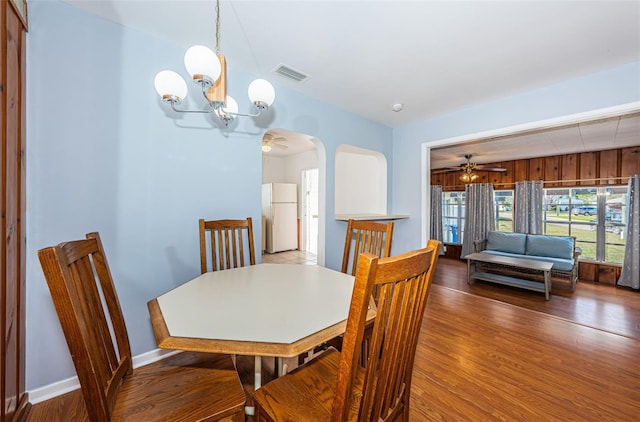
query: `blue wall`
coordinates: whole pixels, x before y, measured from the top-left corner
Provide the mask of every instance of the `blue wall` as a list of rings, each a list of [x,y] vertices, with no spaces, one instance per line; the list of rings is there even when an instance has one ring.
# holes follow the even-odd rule
[[[260,139],[270,126],[313,135],[323,143],[326,154],[326,245],[344,244],[345,222],[334,221],[334,157],[337,146],[345,143],[385,153],[392,173],[392,132],[389,128],[300,95],[275,84],[277,99],[269,113],[258,121],[244,117],[233,126],[233,131],[220,131],[206,115],[174,116],[160,100],[152,84],[157,71],[168,68],[183,73],[183,49],[81,11],[57,0],[30,3],[27,66],[27,356],[27,390],[31,390],[76,375],[37,258],[37,250],[67,240],[81,238],[89,231],[100,231],[124,312],[134,355],[156,349],[146,305],[147,301],[199,274],[198,218],[251,218],[261,222],[261,158]],[[246,88],[254,77],[228,66],[233,78],[228,91],[247,109]],[[341,248],[327,248],[325,265],[339,269]],[[193,84],[189,85],[191,97],[196,98]]]

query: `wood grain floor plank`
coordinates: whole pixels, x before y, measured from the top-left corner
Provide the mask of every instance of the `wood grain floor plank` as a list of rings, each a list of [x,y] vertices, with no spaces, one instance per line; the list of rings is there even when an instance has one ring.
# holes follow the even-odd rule
[[[640,348],[639,340],[577,324],[557,317],[474,295],[461,293],[440,285],[434,285],[430,296],[416,359],[412,400],[412,419],[419,420],[612,420],[620,421],[636,420],[640,412],[640,362],[633,357]]]

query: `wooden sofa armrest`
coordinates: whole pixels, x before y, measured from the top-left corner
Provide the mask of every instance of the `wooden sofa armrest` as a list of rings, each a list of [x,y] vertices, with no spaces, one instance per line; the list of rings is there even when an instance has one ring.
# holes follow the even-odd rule
[[[577,265],[578,256],[579,258],[580,254],[581,256],[582,250],[579,246],[576,246],[576,242],[577,240],[575,236],[572,236],[573,240],[573,247],[574,245],[573,252],[573,258]]]
[[[575,261],[577,262],[578,259],[582,252],[582,250],[581,248],[576,246],[574,249],[574,251],[573,256]]]
[[[474,251],[477,253],[482,251],[485,249],[486,245],[487,239],[483,239],[479,240],[474,240],[473,243],[474,247]]]

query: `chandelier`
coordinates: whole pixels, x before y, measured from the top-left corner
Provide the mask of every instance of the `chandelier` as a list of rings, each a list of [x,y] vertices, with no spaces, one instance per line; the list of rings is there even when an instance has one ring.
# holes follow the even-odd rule
[[[476,180],[479,176],[470,169],[468,169],[464,171],[464,173],[460,176],[460,180],[464,182],[472,182]]]
[[[470,153],[464,156],[468,160],[462,167],[463,174],[458,178],[465,183],[475,181],[479,177],[474,171],[476,168],[476,163],[470,162],[471,157]]]
[[[236,116],[251,117],[256,117],[269,108],[275,99],[275,91],[271,83],[263,79],[256,79],[248,86],[248,96],[255,110],[254,114],[243,114],[238,112],[238,104],[231,96],[227,95],[227,77],[225,56],[219,52],[220,22],[219,0],[216,0],[216,53],[204,45],[194,45],[185,52],[184,62],[187,72],[199,87],[209,106],[204,110],[183,110],[176,108],[186,96],[188,89],[185,80],[176,72],[169,70],[160,71],[155,77],[154,81],[155,89],[164,102],[168,103],[175,112],[184,113],[210,113],[216,116],[226,127],[233,121]]]

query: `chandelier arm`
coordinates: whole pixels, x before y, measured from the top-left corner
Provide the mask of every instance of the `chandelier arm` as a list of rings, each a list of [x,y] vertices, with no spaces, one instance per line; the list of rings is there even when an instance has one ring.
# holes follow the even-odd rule
[[[211,101],[208,97],[208,86],[205,85],[207,84],[201,83],[200,84],[203,97],[207,100],[207,102],[211,103]]]
[[[223,110],[223,109],[222,105],[221,107],[217,108],[219,117],[221,112],[225,114],[233,116],[250,117],[256,117],[260,115],[262,111],[261,109],[258,109],[257,113],[253,114],[248,114],[236,113]]]
[[[205,99],[211,108],[206,112],[212,112],[216,109],[224,106],[224,103],[212,100],[209,95],[209,90],[212,86],[214,84],[203,79],[196,81],[201,87],[202,94]]]
[[[226,113],[222,110],[222,106],[219,106],[214,108],[213,112],[218,118],[225,126],[227,128],[234,119],[235,118]]]
[[[175,103],[172,101],[170,102],[169,102],[173,111],[180,113],[208,113],[206,114],[213,112],[214,110],[215,109],[205,110],[184,110],[178,109],[175,107]]]

